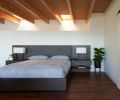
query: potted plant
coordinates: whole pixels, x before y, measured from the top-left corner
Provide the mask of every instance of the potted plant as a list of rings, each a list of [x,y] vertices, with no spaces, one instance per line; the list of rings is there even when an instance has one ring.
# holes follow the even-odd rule
[[[104,53],[104,48],[94,48],[94,57],[93,61],[94,59],[94,64],[95,68],[101,68],[101,63],[104,59],[105,51]]]

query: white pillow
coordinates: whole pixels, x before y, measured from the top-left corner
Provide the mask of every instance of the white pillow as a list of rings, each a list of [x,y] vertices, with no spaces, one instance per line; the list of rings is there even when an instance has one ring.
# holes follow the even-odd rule
[[[68,56],[62,55],[58,55],[50,57],[51,60],[68,60],[70,58]]]
[[[45,55],[34,55],[36,56],[31,56],[27,58],[30,60],[47,60],[49,58]]]

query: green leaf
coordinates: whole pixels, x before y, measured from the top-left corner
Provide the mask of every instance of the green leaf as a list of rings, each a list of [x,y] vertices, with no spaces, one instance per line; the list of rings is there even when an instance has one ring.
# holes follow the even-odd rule
[[[94,56],[93,60],[95,61],[98,60],[96,61],[101,61],[102,62],[104,58],[105,52],[104,53],[104,48],[94,48]]]

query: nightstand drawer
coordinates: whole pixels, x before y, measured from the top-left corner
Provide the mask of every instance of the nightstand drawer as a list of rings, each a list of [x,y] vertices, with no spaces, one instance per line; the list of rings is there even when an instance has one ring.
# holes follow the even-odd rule
[[[73,67],[78,66],[90,66],[91,64],[91,60],[72,60],[72,65]]]
[[[72,72],[90,72],[90,68],[86,68],[74,67],[73,69],[72,67]]]

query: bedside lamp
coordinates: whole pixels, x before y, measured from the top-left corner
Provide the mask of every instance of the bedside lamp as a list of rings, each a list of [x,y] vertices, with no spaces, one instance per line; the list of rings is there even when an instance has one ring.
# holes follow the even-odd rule
[[[84,56],[82,55],[86,55],[87,51],[88,50],[84,47],[76,47],[76,51],[75,51],[77,59],[80,59]]]
[[[22,54],[26,52],[26,48],[24,47],[13,47],[13,53],[17,53]]]
[[[26,52],[26,48],[24,47],[13,47],[13,54],[16,54],[16,58],[18,61],[18,54],[22,56],[21,59],[22,60],[24,60],[24,55]]]
[[[87,52],[86,48],[84,47],[77,47],[76,50],[76,54],[86,54]]]

